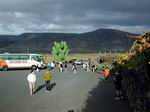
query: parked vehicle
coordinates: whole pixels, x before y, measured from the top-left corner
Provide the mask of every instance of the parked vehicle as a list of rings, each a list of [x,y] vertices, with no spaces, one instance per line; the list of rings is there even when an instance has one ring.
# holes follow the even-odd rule
[[[44,59],[43,61],[43,56],[39,54],[13,54],[15,53],[11,54],[7,53],[8,54],[0,54],[0,61],[1,59],[0,64],[0,68],[5,69],[3,70],[11,69],[26,68],[36,69],[37,67],[42,68],[46,67],[45,66]]]
[[[74,63],[77,65],[82,65],[83,64],[83,60],[76,60]]]
[[[76,61],[78,59],[73,59],[69,60],[69,63],[72,63]]]

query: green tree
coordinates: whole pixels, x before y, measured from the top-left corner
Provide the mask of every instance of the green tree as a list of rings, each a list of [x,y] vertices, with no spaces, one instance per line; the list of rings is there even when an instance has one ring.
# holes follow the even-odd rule
[[[63,41],[59,42],[54,42],[54,44],[52,48],[52,53],[54,57],[54,59],[60,61],[64,61],[66,58],[69,50],[68,47],[67,43]]]

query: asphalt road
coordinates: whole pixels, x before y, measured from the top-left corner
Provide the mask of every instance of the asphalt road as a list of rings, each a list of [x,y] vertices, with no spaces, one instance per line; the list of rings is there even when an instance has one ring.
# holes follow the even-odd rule
[[[102,97],[103,100],[99,101],[97,101],[102,103],[100,104],[105,104],[106,106],[109,101],[108,96],[105,96],[105,94],[103,90],[104,88],[108,88],[111,87],[110,91],[109,92],[111,98],[112,96],[111,103],[113,103],[114,101],[114,105],[112,105],[110,109],[108,108],[108,112],[112,112],[114,111],[109,110],[112,108],[121,108],[119,109],[121,110],[115,109],[119,111],[115,111],[115,112],[119,112],[123,110],[122,112],[131,112],[129,106],[123,103],[115,103],[116,102],[114,99],[113,87],[109,86],[105,87],[105,85],[111,85],[104,82],[99,88],[97,88],[101,81],[98,77],[103,77],[103,75],[99,75],[91,72],[86,72],[78,67],[77,73],[75,74],[72,72],[70,66],[67,71],[69,72],[65,72],[61,73],[56,69],[52,70],[51,72],[53,76],[52,82],[51,83],[53,87],[52,88],[51,92],[46,92],[45,90],[43,76],[45,72],[45,70],[43,70],[39,72],[35,72],[37,76],[37,80],[35,84],[36,89],[37,89],[36,93],[32,96],[29,95],[29,87],[27,80],[27,75],[31,72],[28,70],[16,70],[4,71],[0,71],[0,112],[66,112],[69,110],[73,109],[74,111],[75,112],[79,112],[83,111],[88,112],[97,112],[95,111],[94,110],[96,104],[96,108],[100,108],[101,105],[98,104],[94,95],[96,94],[91,94],[92,90],[98,89],[98,90],[101,94],[98,95],[98,97]],[[100,112],[106,112],[103,108]],[[91,97],[95,99],[93,100],[91,100],[90,101]],[[93,103],[93,107],[89,108]],[[106,97],[107,101],[105,101],[105,97]],[[120,101],[118,102],[122,102],[124,101]],[[103,89],[101,90],[102,87]]]

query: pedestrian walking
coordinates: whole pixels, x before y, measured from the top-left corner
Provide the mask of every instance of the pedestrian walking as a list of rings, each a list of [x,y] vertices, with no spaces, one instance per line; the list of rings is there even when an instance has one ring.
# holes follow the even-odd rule
[[[72,69],[75,74],[77,71],[76,65],[73,61],[72,65]]]
[[[34,70],[30,71],[32,72],[27,76],[27,79],[29,83],[30,96],[32,96],[34,92],[35,84],[36,80],[36,76],[34,72]]]
[[[104,62],[104,59],[100,58],[99,61],[100,64]]]
[[[87,71],[89,72],[90,71],[91,63],[91,59],[89,57],[87,65]]]
[[[52,70],[51,63],[48,63],[47,66],[47,68],[49,71]]]
[[[45,82],[46,92],[49,92],[50,90],[50,83],[52,79],[52,76],[49,70],[45,72],[47,73],[44,74],[44,78]]]
[[[40,68],[39,65],[40,67],[39,63],[36,68],[36,71],[39,72],[40,72]]]
[[[52,61],[51,64],[52,69],[54,69],[55,65],[55,61]]]
[[[92,68],[92,72],[95,72],[97,69],[96,65],[92,65],[91,68]]]
[[[104,73],[105,79],[108,79],[110,75],[110,71],[108,67],[106,67],[106,70],[105,68]]]
[[[67,71],[67,61],[65,61],[64,65],[64,69],[66,73]]]
[[[85,63],[84,61],[82,66],[85,71],[87,66],[86,62]]]
[[[62,62],[59,62],[59,71],[62,72],[63,72],[63,66]]]
[[[53,60],[52,62],[47,64],[47,68],[50,72],[50,70],[54,69],[55,65],[55,62]]]
[[[118,72],[117,70],[115,74],[114,81],[115,87],[116,95],[115,99],[118,100],[121,98],[122,99],[123,98],[122,93],[122,78],[121,71],[119,69]]]

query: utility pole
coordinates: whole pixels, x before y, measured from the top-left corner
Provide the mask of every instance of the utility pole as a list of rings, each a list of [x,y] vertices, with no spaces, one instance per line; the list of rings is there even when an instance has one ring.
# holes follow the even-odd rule
[[[107,54],[106,50],[104,53],[105,57]]]
[[[100,50],[99,53],[99,57],[100,57],[102,52]]]
[[[112,53],[110,49],[109,53],[111,56]]]
[[[28,55],[30,52],[30,47],[28,45],[27,50]]]

